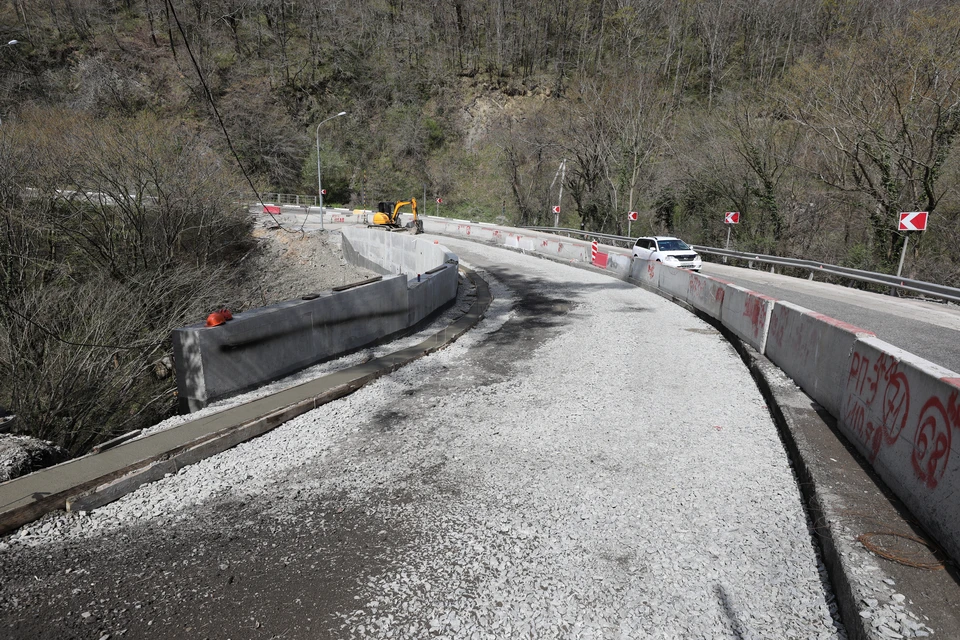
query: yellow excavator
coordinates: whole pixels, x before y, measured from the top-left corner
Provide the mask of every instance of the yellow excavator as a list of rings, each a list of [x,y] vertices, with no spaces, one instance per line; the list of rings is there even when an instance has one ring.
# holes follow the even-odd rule
[[[387,201],[382,201],[378,203],[378,212],[374,214],[373,223],[370,227],[381,228],[391,231],[395,231],[412,230],[413,234],[418,234],[423,233],[423,221],[418,216],[417,202],[415,198],[412,198],[408,201],[393,202]],[[405,225],[401,223],[400,215],[402,206],[410,205],[412,210],[413,220]]]

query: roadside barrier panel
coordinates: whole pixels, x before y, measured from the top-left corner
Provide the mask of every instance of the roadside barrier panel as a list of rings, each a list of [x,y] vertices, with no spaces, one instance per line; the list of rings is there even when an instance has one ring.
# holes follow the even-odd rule
[[[619,277],[626,277],[630,275],[633,260],[631,257],[616,253],[609,253],[606,267],[608,271],[612,272]]]
[[[536,240],[532,237],[524,235],[520,235],[518,240],[519,248],[524,251],[536,251]]]
[[[677,299],[686,302],[689,283],[689,272],[676,268],[661,264],[659,288],[664,291],[670,294]]]
[[[711,277],[694,272],[690,272],[688,277],[687,302],[699,310],[716,319],[721,319],[722,308],[726,287],[724,283]]]
[[[634,258],[631,263],[629,277],[633,279],[654,287],[659,288],[660,282],[660,276],[662,264],[654,261]]]
[[[457,263],[459,259],[442,245],[424,241],[413,235],[379,229],[345,228],[342,232],[344,257],[352,263],[385,274],[403,273],[410,279],[416,280],[417,274],[422,274],[436,267],[449,262]]]
[[[213,327],[197,324],[172,331],[180,411],[185,412],[197,411],[217,399],[240,393],[374,341],[405,328],[408,310],[407,283],[404,277],[392,276],[363,286],[338,292],[325,292],[310,300],[291,300],[237,314],[226,324]]]
[[[865,337],[854,343],[842,386],[843,400],[838,420],[841,431],[871,463],[878,474],[953,558],[960,558],[960,374],[941,367],[874,337]],[[953,437],[958,437],[958,452],[953,452]]]
[[[414,236],[377,229],[348,228],[343,230],[343,254],[348,261],[386,275],[382,279],[351,288],[311,294],[308,299],[291,300],[238,314],[231,321],[212,327],[199,324],[176,330],[172,334],[181,412],[196,411],[217,399],[234,395],[403,331],[416,324],[457,297],[458,258],[441,245],[422,240]]]
[[[876,335],[871,332],[787,302],[777,301],[770,318],[770,326],[765,355],[785,372],[810,396],[825,408],[831,415],[839,416],[844,384],[855,342],[860,338]]]
[[[742,340],[761,353],[765,352],[770,319],[775,299],[728,283],[725,288],[721,309],[721,322]]]

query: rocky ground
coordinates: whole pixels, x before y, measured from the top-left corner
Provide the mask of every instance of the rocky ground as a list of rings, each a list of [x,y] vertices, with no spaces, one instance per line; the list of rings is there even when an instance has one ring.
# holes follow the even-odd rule
[[[288,230],[274,226],[259,226],[253,232],[260,248],[248,258],[247,272],[250,282],[246,307],[257,307],[295,298],[311,293],[325,291],[337,286],[366,279],[377,274],[365,269],[348,264],[343,258],[341,248],[341,235],[336,232],[321,232],[299,233],[294,226]]]

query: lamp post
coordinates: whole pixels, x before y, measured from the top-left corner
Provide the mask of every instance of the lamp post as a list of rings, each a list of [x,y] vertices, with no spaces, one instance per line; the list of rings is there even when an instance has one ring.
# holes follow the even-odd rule
[[[317,125],[316,132],[316,145],[317,159],[318,181],[318,193],[320,213],[321,229],[323,229],[323,194],[321,178],[320,150],[319,137],[319,129],[321,125],[330,120],[346,115],[346,111],[343,111],[322,121]]]

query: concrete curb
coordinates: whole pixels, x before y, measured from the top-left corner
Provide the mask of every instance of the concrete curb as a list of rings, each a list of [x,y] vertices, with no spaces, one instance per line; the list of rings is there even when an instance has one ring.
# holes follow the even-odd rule
[[[374,380],[452,343],[482,319],[492,299],[487,282],[464,266],[462,269],[476,287],[476,300],[463,316],[418,344],[319,378],[263,398],[139,439],[124,443],[102,453],[85,456],[0,484],[0,536],[55,510],[65,508],[76,511],[90,509],[106,504],[147,483],[269,431],[297,416],[352,392]]]

